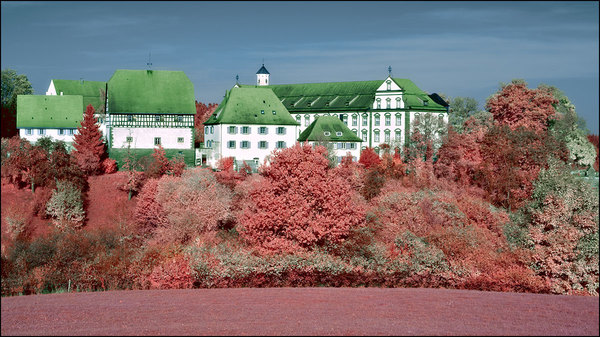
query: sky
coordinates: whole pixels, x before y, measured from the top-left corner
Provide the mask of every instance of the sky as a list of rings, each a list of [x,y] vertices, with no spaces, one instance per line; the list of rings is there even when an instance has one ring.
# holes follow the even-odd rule
[[[599,92],[599,3],[585,1],[483,2],[384,1],[282,2],[171,2],[150,1],[134,2],[70,2],[1,1],[1,69],[9,68],[26,75],[32,84],[35,94],[44,95],[52,79],[108,81],[116,69],[147,69],[149,60],[154,70],[177,70],[185,72],[194,85],[196,101],[219,104],[226,92],[235,84],[237,74],[241,84],[256,84],[256,73],[264,61],[272,84],[375,80],[385,80],[391,65],[393,77],[408,78],[427,93],[440,93],[450,97],[474,97],[484,107],[487,98],[498,91],[500,83],[507,83],[514,79],[524,79],[532,89],[542,83],[554,86],[563,91],[575,105],[577,114],[584,119],[590,132],[598,134]]]

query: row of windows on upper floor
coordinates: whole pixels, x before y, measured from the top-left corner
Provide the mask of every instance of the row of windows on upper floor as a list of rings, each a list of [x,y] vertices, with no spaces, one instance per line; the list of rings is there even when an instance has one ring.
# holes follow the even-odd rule
[[[152,121],[157,122],[170,121],[183,122],[185,119],[186,121],[193,120],[193,115],[185,115],[188,117],[186,118],[182,115],[133,115],[129,114],[127,115],[111,115],[111,121],[114,122],[125,121],[129,122],[138,121]]]
[[[58,130],[58,134],[61,135],[73,135],[75,134],[77,129],[75,128],[59,128]],[[46,135],[46,130],[48,129],[42,128],[38,128],[40,129],[36,129],[38,135]],[[33,135],[34,133],[34,129],[30,128],[26,128],[25,131],[25,135]]]
[[[229,126],[227,129],[228,134],[238,134],[238,130],[242,134],[246,135],[251,134],[251,126],[243,126],[239,127],[235,126]],[[259,135],[268,135],[268,127],[261,126],[256,128]],[[276,135],[285,135],[287,131],[286,127],[276,127]],[[205,134],[214,134],[214,126],[205,126]]]
[[[338,142],[334,143],[334,149],[344,149],[353,150],[357,148],[357,143],[353,142]],[[240,149],[251,149],[251,141],[240,141]],[[257,149],[268,149],[268,141],[257,141]],[[231,149],[235,149],[237,146],[237,142],[232,140],[227,142],[227,148]],[[282,141],[276,141],[276,149],[286,148],[286,142]],[[207,148],[211,148],[214,143],[215,142],[211,140],[207,140],[205,144]]]
[[[392,126],[392,116],[389,112],[384,115],[384,126]],[[394,120],[394,126],[402,126],[402,113],[396,113]],[[374,126],[381,126],[381,115],[377,113],[378,114],[374,114]],[[309,114],[304,114],[304,127],[309,127],[311,118]],[[352,118],[351,126],[358,126],[358,115],[353,113]],[[438,114],[438,127],[442,127],[444,124],[444,118],[443,114]],[[368,126],[368,116],[366,113],[362,115],[362,126]],[[345,125],[348,126],[348,115],[344,114],[340,114],[340,118]],[[302,118],[298,113],[295,117],[297,122],[301,124]],[[415,121],[419,123],[421,114],[417,113],[416,112],[415,117]],[[319,116],[318,114],[314,115],[315,118]]]

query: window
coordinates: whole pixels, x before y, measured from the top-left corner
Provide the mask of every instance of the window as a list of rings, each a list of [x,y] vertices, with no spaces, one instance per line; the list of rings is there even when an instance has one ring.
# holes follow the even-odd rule
[[[357,115],[353,115],[352,118],[352,126],[357,126],[358,121],[358,117]]]
[[[397,141],[401,140],[401,131],[400,129],[396,129],[395,132],[395,140],[399,140]]]
[[[211,140],[207,140],[206,143],[206,148],[211,148],[212,144],[212,141]]]
[[[389,80],[386,81],[387,86],[387,90],[390,91],[391,89],[391,81]]]
[[[399,109],[401,108],[401,99],[402,98],[398,97],[396,99],[396,108]]]
[[[250,127],[246,126],[242,126],[242,128],[241,133],[244,134],[250,134]]]
[[[367,131],[363,129],[362,132],[362,139],[365,143],[367,140]]]
[[[133,120],[133,117],[130,115],[127,116],[127,121],[130,122]]]
[[[127,137],[126,138],[126,142],[128,143],[132,143],[133,141],[133,137],[129,136]]]
[[[395,126],[401,126],[402,120],[402,115],[398,113],[398,114],[395,115]]]
[[[213,134],[214,134],[214,126],[210,126],[210,133]]]
[[[388,98],[386,100],[386,109],[390,109],[391,107],[391,100],[392,99]]]
[[[305,125],[306,127],[309,126],[310,122],[310,117],[309,115],[305,115]]]
[[[266,127],[259,127],[259,134],[264,135],[266,135],[268,132],[268,128]]]
[[[156,146],[161,145],[161,137],[155,137],[154,140],[154,145]]]
[[[76,130],[77,129],[69,129],[69,135],[74,135]]]
[[[33,130],[31,129],[25,129],[25,134],[27,135],[31,135],[33,134]]]
[[[374,133],[374,142],[379,143],[380,141],[380,134],[378,130],[377,129]]]
[[[380,116],[381,115],[377,114],[375,116],[375,126],[379,126],[380,124]]]
[[[228,131],[229,134],[237,134],[237,127],[235,126],[229,126]]]
[[[242,141],[240,146],[242,149],[246,149],[250,148],[250,142],[248,141]]]
[[[261,114],[264,114],[265,113],[264,110],[261,110]]]
[[[258,147],[260,148],[258,149],[266,149],[268,146],[268,142],[266,141],[259,141]]]
[[[377,109],[381,109],[381,100],[379,97],[377,100]]]
[[[300,115],[296,115],[296,120],[300,125],[301,123],[301,116]]]
[[[352,129],[353,133],[357,136],[358,136],[358,130],[356,129]]]
[[[38,134],[40,135],[44,135],[45,133],[45,129],[38,129]]]
[[[385,130],[384,137],[384,142],[388,144],[390,143],[390,134],[389,130]]]
[[[276,146],[278,149],[285,148],[286,146],[285,142],[283,141],[278,141],[276,145]]]
[[[64,135],[65,134],[65,130],[63,129],[59,129],[58,132],[59,135]]]
[[[232,149],[236,148],[236,141],[228,141],[228,148]]]
[[[276,115],[276,111],[274,109],[272,112],[273,115]]]
[[[347,126],[348,124],[348,116],[344,114],[345,115],[340,115],[340,117],[343,123]]]
[[[155,120],[156,122],[161,121],[161,116],[157,116],[159,115],[155,116]]]
[[[423,104],[424,106],[428,106],[428,100],[423,100]]]
[[[336,136],[338,137],[342,136],[342,132],[338,132],[340,131],[336,132]]]
[[[208,134],[209,132],[209,127],[207,126],[205,126],[205,134]]]
[[[356,147],[356,143],[349,143],[350,147],[351,150],[356,149],[357,145]]]
[[[363,117],[362,122],[362,126],[368,126],[368,116],[367,114],[363,114],[362,117]]]
[[[344,149],[346,148],[346,144],[342,142],[340,142],[336,145],[338,145],[337,148],[338,149]]]
[[[183,116],[177,116],[178,122],[182,122],[183,120]]]
[[[279,135],[285,135],[286,133],[286,128],[284,127],[277,127],[276,133]]]
[[[177,140],[178,143],[184,143],[184,137],[178,137]]]
[[[324,131],[324,135],[326,136],[330,136],[332,134],[328,131]]]
[[[386,114],[385,117],[385,126],[391,126],[391,116],[390,114]]]

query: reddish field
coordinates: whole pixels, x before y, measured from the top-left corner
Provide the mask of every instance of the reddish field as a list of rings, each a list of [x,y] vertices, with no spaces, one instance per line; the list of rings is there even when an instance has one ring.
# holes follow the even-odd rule
[[[595,335],[599,333],[599,298],[590,297],[505,293],[436,289],[323,288],[238,288],[230,289],[173,290],[153,291],[119,291],[88,293],[69,293],[1,298],[1,335]]]

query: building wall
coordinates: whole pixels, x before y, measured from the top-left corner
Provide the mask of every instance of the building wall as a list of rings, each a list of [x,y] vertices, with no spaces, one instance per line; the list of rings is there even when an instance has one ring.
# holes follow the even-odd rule
[[[129,147],[139,149],[152,149],[156,146],[154,141],[156,137],[160,137],[162,147],[166,149],[193,149],[193,129],[189,128],[135,128],[111,127],[111,148],[125,148]],[[128,142],[128,137],[131,137],[131,142]]]
[[[39,139],[43,137],[50,137],[54,140],[61,140],[67,143],[72,143],[74,139],[74,134],[77,132],[76,129],[61,129],[64,131],[62,135],[59,132],[60,129],[46,128],[38,129],[40,128],[19,128],[19,136],[24,139],[26,139],[33,144]],[[27,135],[27,130],[32,130],[31,135]],[[43,130],[44,134],[40,134],[38,130]],[[71,130],[75,133],[71,134],[70,135],[69,130]]]
[[[207,158],[207,164],[211,166],[215,167],[219,159],[227,157],[233,157],[238,161],[252,161],[258,159],[259,164],[262,164],[264,160],[273,150],[277,149],[277,143],[281,141],[285,143],[284,147],[291,147],[296,143],[297,137],[297,126],[289,125],[249,125],[227,124],[205,126],[205,148],[211,148],[213,155]],[[285,128],[285,134],[278,135],[276,129],[280,127]],[[268,133],[264,134],[259,134],[259,127],[266,127]],[[249,127],[249,134],[242,134],[242,127]],[[267,146],[263,149],[259,148],[259,142],[265,141]],[[242,141],[247,141],[249,144],[249,148],[242,148]],[[229,127],[237,128],[237,132],[233,133],[229,133]],[[235,148],[230,148],[230,142],[235,142]]]

